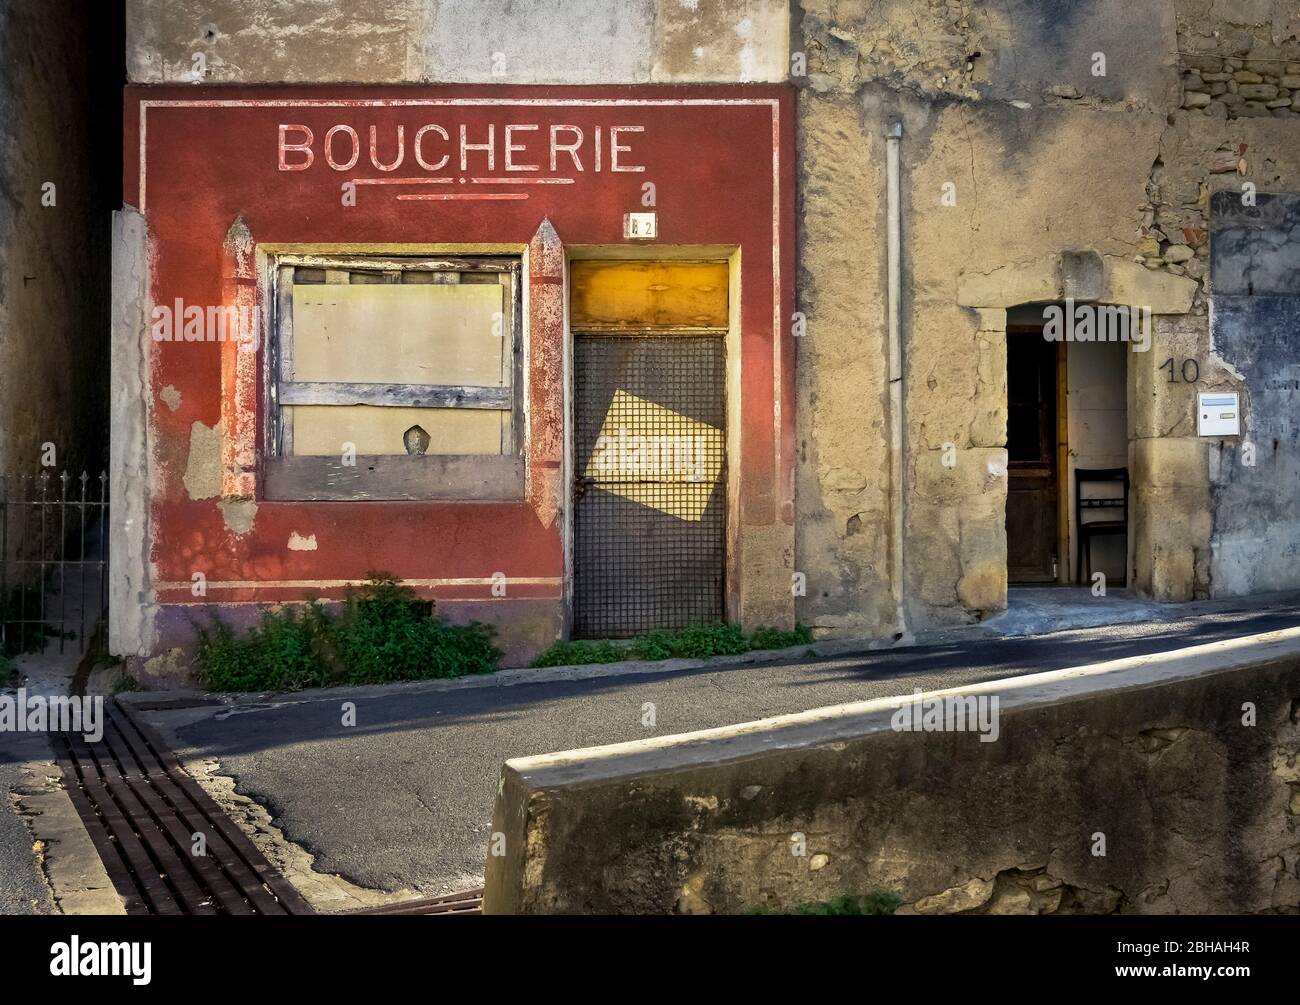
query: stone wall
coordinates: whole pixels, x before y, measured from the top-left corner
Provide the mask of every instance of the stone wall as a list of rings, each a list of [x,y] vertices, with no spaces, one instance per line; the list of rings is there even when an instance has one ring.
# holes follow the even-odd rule
[[[802,205],[800,307],[808,313],[808,337],[800,344],[797,562],[808,576],[808,594],[798,614],[821,635],[897,632],[889,600],[887,556],[893,496],[888,479],[888,426],[882,361],[886,350],[884,235],[884,130],[890,120],[902,121],[905,374],[904,580],[909,629],[972,620],[1006,605],[1006,395],[1005,310],[1019,304],[1061,296],[1055,274],[1061,253],[1077,249],[1125,263],[1137,255],[1148,179],[1177,89],[1172,11],[1162,6],[1098,2],[1067,5],[930,3],[866,5],[806,1],[796,22],[795,54],[806,53],[808,76],[800,79]],[[1105,76],[1092,74],[1096,50],[1106,54]],[[941,464],[947,446],[956,450],[955,465]]]
[[[1148,353],[1126,352],[1128,463],[1134,484],[1133,585],[1161,601],[1238,593],[1241,583],[1216,556],[1245,545],[1214,534],[1223,513],[1210,484],[1235,441],[1196,437],[1196,392],[1246,389],[1240,370],[1215,347],[1209,329],[1210,197],[1218,191],[1300,189],[1300,129],[1288,113],[1230,120],[1187,105],[1191,79],[1179,50],[1210,49],[1282,74],[1298,28],[1287,3],[1160,2],[863,4],[808,0],[795,11],[794,58],[806,57],[808,75],[792,77],[800,92],[801,179],[800,306],[808,315],[808,336],[800,344],[797,563],[809,582],[798,616],[822,635],[898,632],[890,602],[888,561],[893,495],[889,472],[886,352],[884,132],[890,120],[902,121],[906,433],[904,558],[908,629],[975,620],[1006,604],[1005,478],[999,476],[1006,446],[1005,310],[1072,294],[1056,273],[1068,254],[1101,256],[1115,303],[1156,308],[1155,341]],[[1300,583],[1273,565],[1253,589],[1285,589]],[[1170,360],[1195,360],[1196,382],[1169,379]],[[1285,519],[1286,507],[1269,503],[1257,520]],[[956,449],[956,465],[940,468],[945,444]]]
[[[1259,195],[1246,206],[1237,192],[1220,190],[1212,199],[1214,319],[1211,334],[1216,351],[1239,375],[1247,410],[1242,439],[1210,454],[1210,476],[1214,505],[1210,574],[1217,592],[1240,595],[1293,586],[1298,581],[1297,562],[1300,550],[1300,427],[1297,417],[1300,394],[1300,243],[1292,236],[1300,232],[1300,196]]]
[[[725,0],[704,4],[665,0],[403,0],[379,4],[365,0],[128,0],[128,76],[133,83],[200,82],[220,83],[339,82],[378,83],[611,83],[780,81],[786,73],[788,12],[785,0]]]
[[[1278,374],[1250,373],[1230,344],[1218,341],[1209,327],[1211,309],[1233,290],[1218,290],[1209,269],[1216,217],[1225,206],[1300,189],[1300,124],[1293,119],[1249,117],[1229,120],[1180,110],[1161,136],[1159,160],[1152,167],[1148,209],[1144,211],[1143,266],[1155,272],[1180,273],[1198,283],[1190,312],[1162,320],[1153,349],[1130,370],[1130,401],[1135,473],[1152,475],[1138,492],[1139,555],[1150,554],[1149,564],[1138,569],[1139,586],[1155,598],[1177,600],[1296,588],[1300,583],[1296,564],[1267,563],[1256,575],[1242,577],[1237,570],[1254,564],[1262,536],[1281,533],[1273,545],[1294,549],[1292,493],[1260,467],[1243,469],[1240,450],[1260,419],[1250,409],[1261,380]],[[1244,406],[1241,440],[1197,437],[1195,395],[1214,391],[1237,391]],[[1234,478],[1259,501],[1249,509],[1253,532],[1227,537],[1216,534],[1215,526],[1241,518],[1241,512],[1216,487]],[[1171,357],[1180,371],[1188,359],[1196,360],[1200,379],[1191,384],[1162,368]],[[1292,340],[1292,357],[1300,349]]]
[[[1182,72],[1183,108],[1219,118],[1266,117],[1288,118],[1300,112],[1300,12],[1294,4],[1272,0],[1240,0],[1231,4],[1212,0],[1178,0],[1179,67]]]
[[[0,14],[0,473],[31,475],[40,471],[46,444],[53,444],[55,469],[88,467],[96,476],[107,458],[107,379],[110,213],[119,191],[120,119],[96,103],[122,79],[112,73],[115,61],[95,48],[106,37],[112,41],[111,16],[89,15],[73,0],[55,0],[46,4],[6,4]]]
[[[974,688],[858,703],[679,736],[514,760],[503,768],[493,823],[496,854],[488,854],[485,909],[489,913],[737,913],[759,907],[778,911],[851,893],[891,890],[902,898],[901,914],[1300,913],[1300,630],[1293,629],[1164,654],[981,684]],[[956,697],[986,700],[983,731],[906,729],[900,706],[920,703],[912,722],[926,727],[929,701]]]

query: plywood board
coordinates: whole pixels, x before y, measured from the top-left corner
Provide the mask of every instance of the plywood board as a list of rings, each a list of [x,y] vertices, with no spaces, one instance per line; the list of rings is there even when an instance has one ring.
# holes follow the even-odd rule
[[[297,285],[293,289],[293,379],[297,381],[325,381],[508,386],[510,379],[511,341],[503,311],[503,285],[447,284]]]
[[[351,443],[356,454],[387,455],[405,455],[404,432],[417,424],[430,436],[427,455],[500,454],[508,440],[509,412],[467,409],[361,406],[290,406],[294,424],[294,454],[298,456],[340,456],[346,443]]]

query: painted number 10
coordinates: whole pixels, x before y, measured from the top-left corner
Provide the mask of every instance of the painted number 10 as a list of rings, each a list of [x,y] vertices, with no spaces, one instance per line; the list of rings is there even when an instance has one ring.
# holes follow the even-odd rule
[[[1181,367],[1181,374],[1184,382],[1193,383],[1199,379],[1199,364],[1195,358],[1185,358]],[[1170,357],[1160,365],[1160,369],[1169,368],[1169,383],[1177,382],[1174,357]]]

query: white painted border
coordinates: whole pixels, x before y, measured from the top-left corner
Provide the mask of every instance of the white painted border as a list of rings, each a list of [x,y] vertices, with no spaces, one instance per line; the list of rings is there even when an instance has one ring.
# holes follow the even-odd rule
[[[951,687],[835,705],[709,729],[509,759],[505,766],[521,775],[531,788],[600,782],[619,777],[723,763],[775,753],[843,745],[871,734],[893,733],[892,712],[914,701],[948,697],[998,696],[1001,713],[1099,696],[1106,693],[1147,687],[1254,668],[1269,662],[1300,658],[1300,626],[1177,649]]]
[[[687,99],[651,98],[606,99],[592,98],[483,98],[261,99],[142,99],[139,103],[139,211],[146,214],[147,170],[147,113],[150,108],[347,107],[527,106],[548,107],[767,106],[772,116],[772,190],[773,400],[774,522],[780,522],[784,495],[782,468],[782,323],[780,255],[781,251],[780,98],[709,98]],[[261,586],[327,585],[322,582],[264,581]],[[161,584],[160,590],[173,584]]]
[[[230,590],[276,588],[339,588],[364,585],[365,579],[337,580],[304,580],[206,581],[206,589]],[[563,577],[508,577],[503,580],[486,577],[422,579],[404,579],[400,581],[402,585],[430,588],[445,586],[490,586],[500,582],[510,585],[561,585]],[[154,586],[156,590],[190,590],[193,585],[190,581],[160,582]]]

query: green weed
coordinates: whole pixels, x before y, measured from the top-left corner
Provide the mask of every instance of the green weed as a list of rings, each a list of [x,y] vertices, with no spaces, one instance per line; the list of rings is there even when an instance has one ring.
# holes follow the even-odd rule
[[[634,659],[654,661],[676,658],[699,659],[722,655],[733,655],[757,650],[778,649],[812,642],[811,630],[800,624],[791,630],[760,627],[748,636],[738,625],[711,623],[674,630],[658,630],[646,633],[630,641],[557,641],[536,658],[531,665],[538,667],[602,663]]]
[[[826,901],[802,903],[788,910],[777,910],[767,907],[752,908],[744,913],[751,915],[855,916],[880,916],[893,915],[902,902],[902,897],[893,890],[876,890],[864,895],[844,894]]]
[[[280,691],[332,685],[355,685],[449,677],[496,671],[501,655],[494,643],[494,628],[478,622],[454,626],[436,614],[431,603],[419,601],[414,592],[385,574],[373,574],[364,586],[349,591],[338,612],[316,605],[267,611],[256,628],[242,636],[220,620],[208,627],[196,625],[198,640],[196,664],[206,686],[215,691]]]

